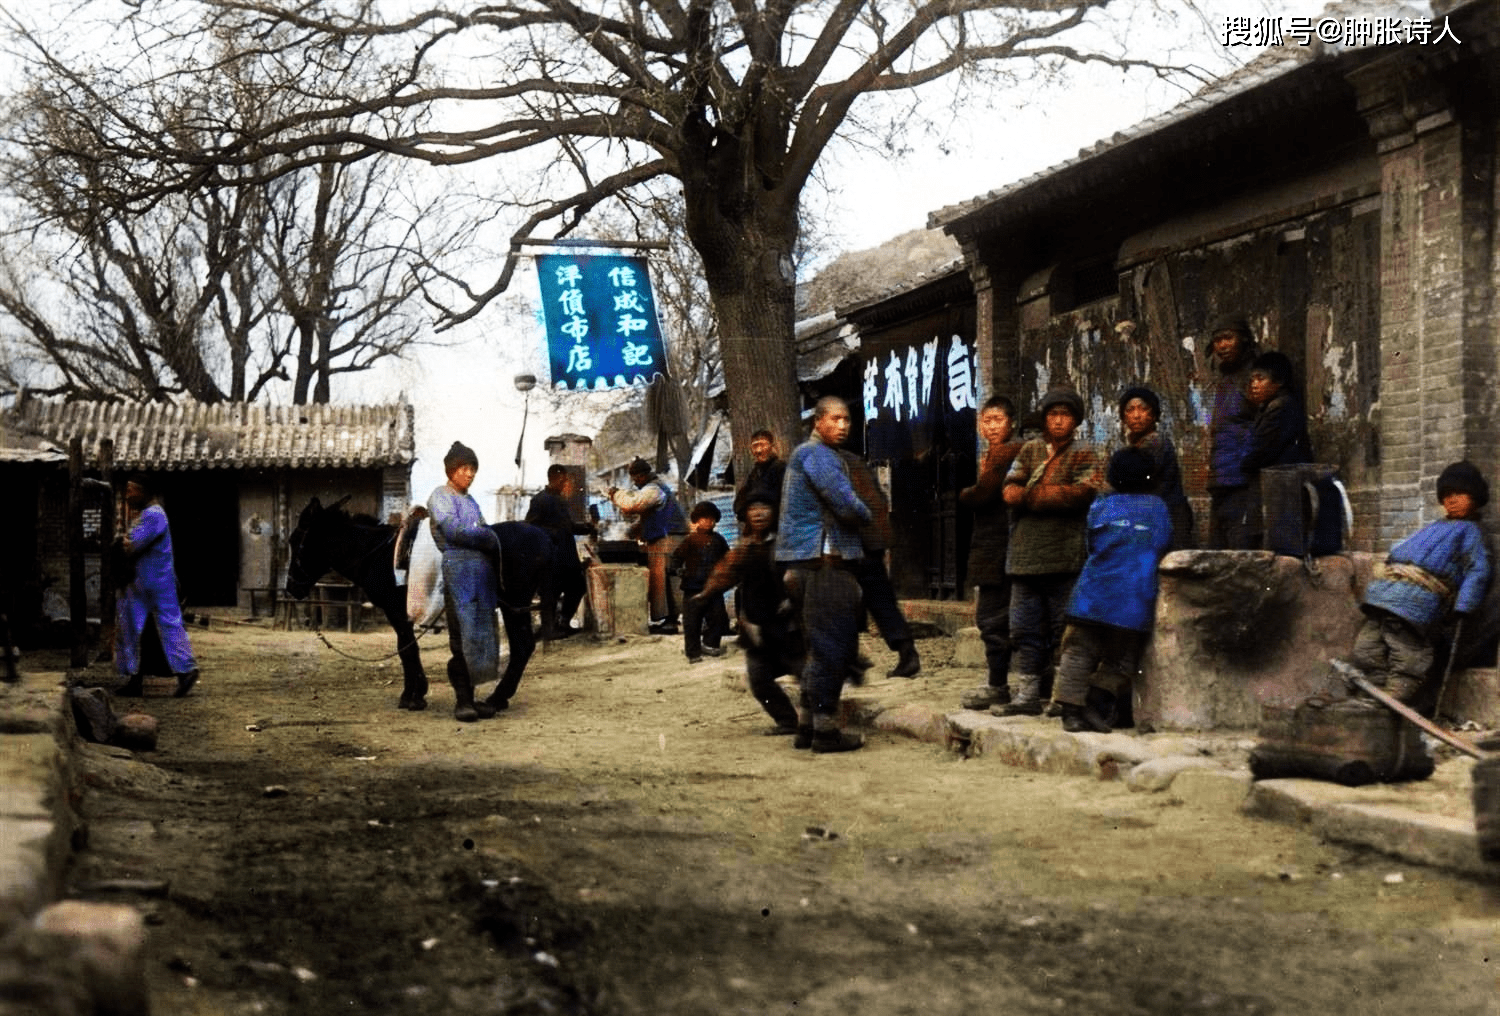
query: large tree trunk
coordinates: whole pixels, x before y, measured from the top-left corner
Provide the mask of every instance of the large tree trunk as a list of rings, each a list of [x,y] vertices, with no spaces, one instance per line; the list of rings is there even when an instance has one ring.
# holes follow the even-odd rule
[[[783,203],[773,193],[738,201],[726,201],[714,181],[696,188],[691,177],[684,181],[688,233],[703,262],[706,280],[719,317],[720,349],[732,428],[734,473],[742,478],[750,468],[749,435],[761,427],[773,431],[787,454],[802,440],[801,401],[796,378],[795,319],[795,282],[791,255],[797,231],[796,205]]]

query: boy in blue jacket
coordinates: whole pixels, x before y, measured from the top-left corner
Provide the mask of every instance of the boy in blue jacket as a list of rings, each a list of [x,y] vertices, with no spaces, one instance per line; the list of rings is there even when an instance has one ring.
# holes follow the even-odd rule
[[[1477,520],[1489,494],[1487,482],[1477,468],[1464,460],[1448,465],[1439,476],[1436,493],[1446,516],[1393,545],[1384,562],[1377,564],[1360,608],[1366,616],[1354,643],[1351,662],[1365,673],[1369,681],[1403,703],[1410,703],[1421,692],[1434,658],[1433,637],[1449,613],[1458,620],[1472,613],[1483,601],[1490,578],[1489,558],[1482,529]]]
[[[1109,460],[1106,477],[1113,492],[1094,501],[1087,516],[1088,558],[1075,584],[1066,611],[1067,621],[1052,699],[1060,707],[1063,730],[1109,732],[1112,727],[1104,714],[1088,705],[1091,678],[1101,663],[1107,672],[1118,672],[1123,662],[1136,659],[1145,636],[1153,626],[1158,584],[1158,564],[1173,540],[1172,520],[1163,500],[1150,492],[1156,482],[1151,457],[1136,447],[1119,449]]]

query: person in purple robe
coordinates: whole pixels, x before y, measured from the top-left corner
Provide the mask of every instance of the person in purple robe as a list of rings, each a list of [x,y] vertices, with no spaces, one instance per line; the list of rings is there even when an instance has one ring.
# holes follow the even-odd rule
[[[118,672],[125,677],[125,683],[114,692],[119,696],[136,697],[143,695],[143,676],[141,672],[141,641],[148,617],[154,620],[168,666],[177,680],[174,697],[186,696],[199,679],[199,672],[180,610],[168,517],[156,498],[148,480],[137,475],[127,481],[125,497],[129,510],[139,514],[124,543],[125,557],[134,564],[134,576],[124,588],[117,604],[115,659]]]

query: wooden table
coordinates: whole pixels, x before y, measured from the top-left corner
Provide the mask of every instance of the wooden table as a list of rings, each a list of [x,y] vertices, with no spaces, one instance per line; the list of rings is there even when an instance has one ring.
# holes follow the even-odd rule
[[[346,631],[352,633],[362,620],[363,610],[363,592],[354,584],[342,579],[329,578],[315,583],[310,596],[306,600],[297,601],[290,597],[283,598],[281,602],[287,606],[283,618],[283,624],[286,630],[290,630],[292,606],[299,602],[308,608],[311,622],[318,629],[325,627],[330,610],[342,610]]]

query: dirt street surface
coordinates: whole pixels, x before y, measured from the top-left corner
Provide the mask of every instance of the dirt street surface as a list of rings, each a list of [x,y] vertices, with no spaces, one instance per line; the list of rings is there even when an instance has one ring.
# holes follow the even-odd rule
[[[689,666],[675,638],[569,639],[538,655],[509,712],[472,725],[453,721],[444,638],[430,635],[424,657],[433,686],[427,712],[398,712],[399,666],[351,661],[322,646],[311,633],[216,625],[192,632],[204,677],[192,696],[177,701],[156,685],[141,706],[161,719],[160,751],[132,758],[116,749],[87,750],[89,840],[70,877],[76,887],[111,879],[165,879],[165,895],[92,891],[86,898],[131,901],[148,914],[148,964],[155,1016],[270,1014],[899,1014],[996,1013],[1155,1014],[1498,1013],[1500,901],[1483,885],[1322,844],[1290,828],[1186,806],[1116,784],[1030,773],[881,732],[860,752],[815,756],[772,736],[757,704],[725,678],[740,656]],[[924,681],[949,684],[952,702],[976,672],[942,668],[946,639],[923,640]],[[329,635],[346,653],[375,658],[394,648],[391,634]],[[867,636],[880,675],[894,656]]]

